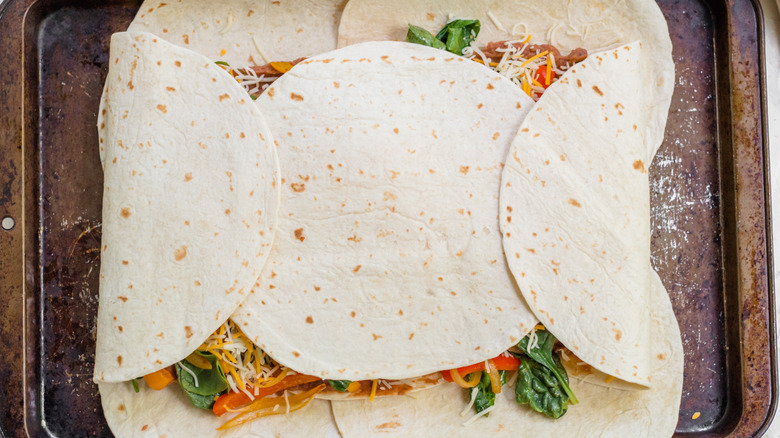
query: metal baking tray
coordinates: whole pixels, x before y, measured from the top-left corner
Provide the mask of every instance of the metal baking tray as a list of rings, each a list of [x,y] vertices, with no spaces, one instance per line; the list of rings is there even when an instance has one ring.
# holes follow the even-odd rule
[[[141,1],[6,0],[0,12],[0,215],[4,228],[0,228],[0,379],[0,436],[110,436],[92,377],[98,286],[102,183],[95,123],[101,90],[106,75],[110,34],[126,29]],[[759,436],[774,415],[776,399],[773,293],[771,260],[762,19],[759,3],[748,0],[659,0],[667,19],[674,48],[676,83],[664,142],[651,167],[652,259],[669,292],[681,328],[685,355],[684,387],[677,429],[678,436]]]

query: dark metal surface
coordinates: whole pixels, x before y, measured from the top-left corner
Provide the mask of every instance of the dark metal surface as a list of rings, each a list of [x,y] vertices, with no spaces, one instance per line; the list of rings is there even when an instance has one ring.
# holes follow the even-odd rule
[[[0,430],[8,436],[58,436],[110,436],[102,414],[96,387],[91,381],[97,304],[102,183],[95,124],[98,103],[107,69],[109,34],[125,29],[138,6],[138,0],[103,2],[8,0],[0,14],[0,192],[0,217],[13,216],[17,224],[11,231],[0,230],[0,347],[5,354],[0,355]],[[685,379],[677,433],[682,436],[755,436],[767,425],[776,403],[774,373],[774,332],[765,129],[761,16],[758,4],[748,0],[659,0],[672,36],[677,79],[665,139],[651,168],[653,262],[668,290],[681,328],[685,353]]]

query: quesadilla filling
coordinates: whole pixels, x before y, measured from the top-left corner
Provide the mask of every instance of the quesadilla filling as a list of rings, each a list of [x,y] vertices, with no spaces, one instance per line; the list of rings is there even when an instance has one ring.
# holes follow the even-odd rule
[[[470,402],[460,415],[464,415],[473,408],[476,413],[464,425],[470,424],[482,416],[488,415],[495,407],[496,397],[505,385],[515,385],[516,401],[552,418],[558,418],[566,412],[568,403],[578,403],[569,386],[567,374],[561,363],[559,347],[555,347],[555,338],[540,325],[511,349],[492,359],[465,367],[443,371],[416,379],[400,380],[377,379],[360,381],[330,380],[299,373],[277,362],[250,341],[232,321],[228,320],[188,357],[172,366],[144,376],[144,380],[151,389],[161,390],[176,380],[193,405],[199,408],[211,410],[218,416],[235,412],[234,417],[217,429],[224,430],[261,417],[289,413],[303,408],[318,394],[343,395],[347,398],[360,397],[373,401],[375,397],[401,395],[415,390],[414,380],[425,382],[428,386],[452,381],[470,392]],[[567,359],[577,360],[569,351]],[[136,380],[131,383],[139,391]]]
[[[435,36],[421,27],[410,25],[407,35],[407,41],[445,50],[460,55],[487,66],[498,73],[508,78],[536,101],[540,98],[544,91],[571,67],[585,59],[588,53],[585,48],[577,48],[564,56],[553,44],[531,44],[531,34],[515,40],[491,42],[481,49],[473,45],[481,27],[479,20],[452,20]],[[306,58],[299,58],[289,62],[271,62],[265,65],[233,67],[223,61],[216,62],[232,75],[245,89],[253,100],[257,99],[273,82]]]
[[[562,55],[558,49],[550,44],[530,44],[531,34],[515,40],[492,42],[480,49],[474,44],[480,29],[479,20],[452,20],[435,36],[421,27],[410,25],[406,41],[446,50],[455,54],[464,56],[489,67],[498,73],[508,78],[536,101],[540,98],[544,91],[571,67],[587,58],[587,49],[576,48],[567,55]]]

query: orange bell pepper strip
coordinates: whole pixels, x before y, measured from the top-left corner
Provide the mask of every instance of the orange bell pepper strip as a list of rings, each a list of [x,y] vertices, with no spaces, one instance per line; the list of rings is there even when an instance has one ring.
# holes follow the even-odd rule
[[[263,397],[271,395],[288,388],[312,382],[322,380],[318,377],[302,374],[295,374],[284,378],[281,382],[266,388],[259,388],[257,395],[254,395],[254,388],[250,386],[246,387],[248,391],[253,394],[256,400]],[[249,396],[243,392],[229,392],[219,397],[215,402],[213,408],[214,414],[220,416],[230,411],[252,402]]]
[[[522,361],[514,356],[505,356],[502,354],[492,359],[493,362],[497,370],[510,371],[516,371]],[[483,361],[478,363],[458,368],[457,368],[456,372],[458,372],[460,376],[464,377],[469,374],[472,373],[485,370],[485,365]],[[443,371],[442,375],[445,381],[450,382],[454,382],[449,371]]]

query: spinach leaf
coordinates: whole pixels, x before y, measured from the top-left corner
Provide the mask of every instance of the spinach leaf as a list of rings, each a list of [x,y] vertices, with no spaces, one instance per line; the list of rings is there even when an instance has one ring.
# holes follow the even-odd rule
[[[528,346],[530,334],[523,338],[518,344],[518,348],[529,358],[548,369],[558,381],[563,391],[564,391],[573,405],[579,402],[573,393],[569,385],[568,376],[560,361],[557,354],[553,353],[553,347],[557,339],[551,333],[544,329],[540,329],[535,332],[538,339],[538,345],[529,350]]]
[[[210,410],[212,409],[216,399],[221,393],[210,395],[201,395],[190,392],[185,390],[185,393],[188,397],[191,403],[195,406],[202,409]]]
[[[137,382],[137,379],[132,379],[131,381],[133,388],[136,393],[139,393],[140,391],[140,389]]]
[[[340,392],[345,392],[349,386],[352,382],[353,381],[345,380],[327,380],[330,386]]]
[[[202,395],[212,395],[226,390],[228,386],[224,373],[216,357],[209,353],[196,352],[195,353],[208,360],[212,364],[212,369],[201,369],[185,361],[180,362],[177,366],[177,371],[179,382],[183,389],[192,393]],[[192,374],[181,370],[180,367],[185,367],[197,376],[198,386],[195,386],[195,380]]]
[[[424,28],[410,24],[407,32],[406,41],[412,43],[419,44],[439,49],[445,49],[446,47],[444,43],[440,41]]]
[[[516,401],[520,404],[529,404],[534,411],[545,414],[555,420],[566,413],[568,404],[568,396],[562,389],[562,385],[549,369],[524,355],[521,358],[521,364],[518,370],[518,376],[515,389]]]
[[[488,372],[482,370],[482,376],[480,382],[477,386],[478,391],[474,403],[475,411],[478,413],[486,409],[495,404],[496,395],[492,390],[491,380]],[[506,371],[499,371],[501,385],[503,386],[506,382]]]
[[[205,409],[210,409],[213,405],[215,397],[226,392],[228,388],[228,384],[223,371],[217,359],[214,355],[197,351],[196,353],[210,362],[213,368],[209,369],[201,369],[185,361],[180,362],[176,364],[176,371],[179,383],[181,387],[192,403],[197,407]],[[193,373],[197,377],[198,385],[195,385],[195,379],[192,374],[181,368],[185,367]]]
[[[480,24],[479,20],[464,20],[460,19],[451,21],[443,28],[439,32],[436,36],[437,39],[445,44],[447,51],[461,56],[463,49],[471,44],[476,38],[480,30]]]

